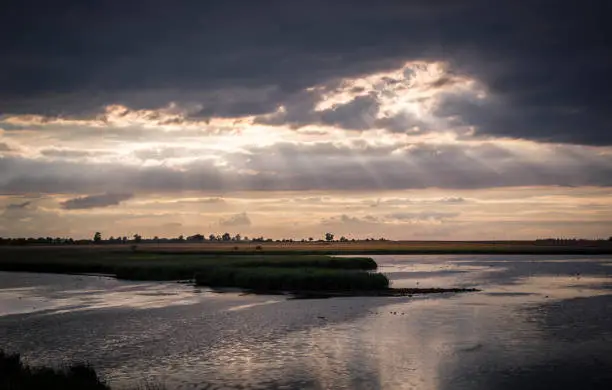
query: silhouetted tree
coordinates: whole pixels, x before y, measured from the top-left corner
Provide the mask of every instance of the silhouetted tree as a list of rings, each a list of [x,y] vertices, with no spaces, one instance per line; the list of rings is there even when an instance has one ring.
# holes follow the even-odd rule
[[[139,243],[142,241],[142,236],[138,234],[134,234],[133,236],[134,240],[134,242]]]
[[[225,241],[230,241],[231,239],[231,235],[227,232],[222,235],[222,240]]]
[[[197,234],[187,237],[187,241],[198,242],[200,242],[204,241],[205,237],[203,235],[199,234]]]
[[[183,242],[185,240],[183,235],[181,235],[178,237],[178,241],[180,242]]]
[[[241,241],[242,239],[241,235],[240,234],[236,234],[234,238],[235,241]]]
[[[100,232],[96,232],[94,235],[93,240],[96,243],[100,243],[102,239],[101,234]]]
[[[334,239],[334,234],[330,233],[325,233],[325,240],[329,242],[329,241],[333,241]]]
[[[308,240],[309,241],[311,242],[315,239],[313,237],[309,237]]]
[[[216,240],[216,236],[214,234],[210,234],[209,236],[209,240],[211,241],[215,241]]]

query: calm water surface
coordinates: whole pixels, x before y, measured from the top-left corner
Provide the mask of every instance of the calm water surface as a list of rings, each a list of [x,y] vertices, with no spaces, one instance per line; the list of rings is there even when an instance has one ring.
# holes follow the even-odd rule
[[[396,287],[478,287],[484,291],[476,293],[432,295],[408,298],[340,298],[316,300],[293,300],[277,296],[246,296],[233,292],[221,294],[178,283],[124,282],[105,277],[12,273],[0,273],[0,349],[21,352],[32,365],[87,360],[116,388],[127,388],[149,377],[173,389],[226,388],[285,389],[609,389],[612,378],[612,257],[552,256],[373,256]]]

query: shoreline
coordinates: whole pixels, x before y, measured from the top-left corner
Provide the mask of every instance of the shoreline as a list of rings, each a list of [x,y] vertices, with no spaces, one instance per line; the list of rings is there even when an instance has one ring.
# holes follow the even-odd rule
[[[213,287],[195,284],[195,280],[147,280],[146,282],[177,283],[191,286],[195,288],[202,287],[210,288],[210,292],[217,294],[234,293],[239,293],[242,295],[262,295],[285,296],[289,299],[317,299],[361,297],[411,297],[415,295],[453,293],[480,292],[483,290],[476,288],[471,288],[451,287],[443,288],[439,287],[429,288],[396,288],[390,287],[385,289],[373,290],[278,290],[262,290],[234,287]],[[0,269],[0,272],[42,274],[96,277],[105,277],[126,282],[145,282],[144,280],[121,279],[111,274],[79,273],[46,272],[36,271],[22,271],[18,270],[12,271]]]
[[[19,246],[0,246],[0,254],[14,252],[47,252],[51,253],[64,252],[68,253],[83,252],[128,253],[139,253],[173,255],[193,255],[210,256],[233,255],[243,256],[260,255],[417,255],[606,255],[612,255],[612,243],[606,242],[589,245],[548,245],[531,243],[501,242],[389,242],[313,243],[257,243],[251,242],[229,243],[155,243],[127,244],[45,245],[34,244]]]
[[[481,292],[482,290],[474,288],[456,288],[390,288],[382,290],[346,291],[288,291],[284,292],[280,291],[251,291],[250,294],[257,295],[281,295],[290,296],[290,299],[317,299],[361,297],[411,297],[415,295],[440,294],[447,293]]]

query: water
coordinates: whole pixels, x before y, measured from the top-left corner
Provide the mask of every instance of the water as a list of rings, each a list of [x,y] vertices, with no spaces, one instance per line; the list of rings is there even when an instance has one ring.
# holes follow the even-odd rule
[[[482,293],[447,294],[396,298],[340,298],[316,300],[293,300],[277,296],[246,296],[236,292],[218,293],[178,283],[150,283],[118,281],[107,277],[9,273],[0,273],[0,348],[21,352],[30,363],[54,365],[64,362],[88,360],[115,388],[127,388],[149,377],[173,389],[219,388],[338,389],[608,389],[612,376],[612,257],[556,256],[463,256],[373,256],[396,287],[479,287]]]

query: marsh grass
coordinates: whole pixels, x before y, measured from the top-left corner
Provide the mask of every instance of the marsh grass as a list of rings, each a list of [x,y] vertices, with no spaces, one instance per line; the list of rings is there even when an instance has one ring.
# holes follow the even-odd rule
[[[314,268],[231,267],[218,267],[196,274],[195,280],[197,285],[216,287],[238,287],[258,291],[357,291],[385,289],[389,287],[389,281],[386,276],[379,273],[371,273],[358,270],[345,270]]]
[[[0,390],[60,389],[71,390],[79,389],[106,390],[111,389],[97,375],[95,371],[91,366],[83,364],[78,364],[60,369],[54,369],[46,367],[31,367],[23,363],[19,354],[8,354],[0,350]]]
[[[233,261],[233,266],[244,267],[264,267],[287,268],[314,268],[333,269],[356,270],[376,270],[377,264],[372,258],[362,257],[338,258],[322,255],[272,256],[252,256],[248,258]]]
[[[254,290],[281,290],[285,291],[302,290],[346,290],[350,291],[388,288],[389,280],[382,274],[366,272],[377,269],[377,263],[369,257],[336,258],[324,255],[275,255],[265,254],[237,255],[170,254],[150,253],[75,251],[33,251],[23,250],[3,252],[4,256],[0,260],[0,271],[44,272],[68,274],[106,274],[127,280],[156,280],[160,281],[191,280],[195,279],[198,285],[217,287],[236,287]]]

